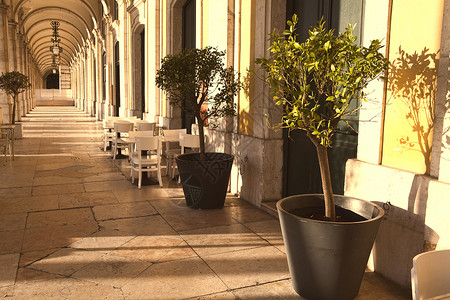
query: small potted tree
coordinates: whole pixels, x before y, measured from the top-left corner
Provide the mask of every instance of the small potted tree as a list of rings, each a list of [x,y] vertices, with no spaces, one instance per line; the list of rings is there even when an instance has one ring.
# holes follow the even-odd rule
[[[206,152],[204,126],[212,126],[211,120],[235,115],[234,97],[238,92],[241,86],[238,75],[234,72],[233,67],[225,68],[224,63],[225,51],[219,51],[211,46],[201,49],[185,49],[177,54],[169,55],[162,59],[161,66],[156,75],[156,85],[167,93],[170,103],[183,109],[185,101],[189,101],[198,124],[200,152],[180,155],[176,160],[187,204],[190,208],[220,208],[224,205],[233,159],[232,155],[224,153]]]
[[[327,149],[332,146],[332,138],[340,121],[345,121],[345,116],[353,111],[349,109],[351,101],[365,100],[364,88],[387,69],[387,61],[379,51],[382,47],[380,40],[373,40],[369,47],[360,47],[355,43],[356,37],[352,34],[353,26],[349,25],[345,32],[335,35],[333,30],[325,30],[323,20],[309,31],[309,38],[301,44],[296,39],[297,18],[295,14],[283,34],[271,33],[270,57],[256,60],[264,70],[276,104],[284,107],[280,126],[292,130],[304,130],[316,149],[320,166],[323,194],[315,195],[296,195],[279,200],[277,206],[294,289],[302,296],[309,299],[353,299],[357,296],[367,263],[383,213],[380,207],[367,201],[338,195],[333,195]]]
[[[13,104],[11,116],[11,124],[15,125],[16,109],[16,105],[19,100],[17,96],[31,86],[28,76],[16,71],[10,71],[12,72],[3,73],[0,77],[0,89],[4,91],[7,95],[11,95],[13,99]],[[18,128],[16,126],[16,136],[22,136],[22,130],[17,130]],[[21,125],[19,129],[22,129]]]

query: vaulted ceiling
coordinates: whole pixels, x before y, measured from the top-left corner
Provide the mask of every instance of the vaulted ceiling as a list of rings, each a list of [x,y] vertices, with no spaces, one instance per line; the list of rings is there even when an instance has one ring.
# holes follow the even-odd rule
[[[19,26],[23,25],[23,33],[33,56],[42,74],[49,72],[52,68],[52,54],[50,50],[53,29],[50,22],[55,21],[59,22],[58,34],[61,40],[60,45],[63,49],[59,59],[62,66],[69,65],[72,60],[91,37],[93,29],[98,28],[101,21],[102,4],[100,0],[5,0],[5,4],[9,5],[12,15]]]

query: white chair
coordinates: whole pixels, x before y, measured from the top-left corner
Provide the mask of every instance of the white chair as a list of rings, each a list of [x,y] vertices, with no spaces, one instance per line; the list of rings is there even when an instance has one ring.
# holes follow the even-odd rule
[[[108,144],[108,143],[112,143],[114,134],[113,135],[114,123],[114,119],[112,118],[107,118],[103,120],[103,126],[104,132],[102,137],[104,146],[104,151],[106,151]]]
[[[140,120],[137,118],[139,117],[133,116],[129,116],[131,117],[122,117],[123,120],[128,121],[135,123]]]
[[[156,123],[143,122],[139,122],[137,123],[136,124],[136,130],[139,131],[151,131],[155,132],[156,124]]]
[[[198,124],[194,123],[192,124],[191,125],[191,134],[196,135],[200,134],[199,133]]]
[[[133,150],[133,149],[135,142],[135,138],[138,137],[152,137],[154,136],[154,132],[152,131],[130,131],[128,134],[128,138],[124,138],[121,140],[124,140],[127,144],[128,142],[128,148],[130,154]]]
[[[195,151],[199,150],[200,146],[200,142],[199,137],[198,135],[189,134],[185,134],[181,133],[179,136],[179,138],[181,149],[181,154],[183,154],[186,152],[186,148],[190,148],[191,150]]]
[[[11,154],[10,140],[9,133],[7,130],[6,132],[0,131],[0,149],[3,149],[4,157],[4,165],[7,161],[7,155],[8,147]]]
[[[169,169],[170,171],[170,177],[175,178],[175,156],[181,153],[181,148],[179,144],[179,138],[180,134],[186,134],[186,129],[174,129],[170,130],[164,129],[163,134],[163,140],[165,145],[165,149],[163,154],[166,159],[166,176],[169,175]]]
[[[114,122],[114,126],[113,147],[113,158],[115,161],[117,150],[120,149],[127,149],[129,145],[129,143],[125,140],[121,139],[121,137],[128,137],[130,131],[133,131],[133,126],[134,126],[132,122],[121,121],[119,122]]]
[[[445,250],[439,250],[422,253],[414,257],[413,262],[413,267],[411,270],[411,279],[413,300],[419,300],[432,298],[433,299],[450,299],[450,249]]]
[[[136,137],[150,137],[154,136],[154,132],[150,130],[146,130],[148,131],[130,131],[129,134],[129,139],[133,144]]]
[[[159,154],[160,152],[160,145],[161,145],[159,136],[135,136],[135,145],[134,150],[130,154],[131,175],[132,183],[134,183],[134,172],[138,172],[139,175],[138,180],[138,188],[141,189],[142,177],[142,172],[149,172],[156,171],[158,180],[160,187],[163,187],[162,183],[160,162],[161,158]],[[143,151],[146,151],[146,154],[143,154]]]

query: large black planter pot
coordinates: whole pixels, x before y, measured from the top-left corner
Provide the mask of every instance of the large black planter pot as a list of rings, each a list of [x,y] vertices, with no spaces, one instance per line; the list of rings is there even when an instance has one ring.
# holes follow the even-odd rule
[[[222,208],[225,200],[234,156],[226,153],[206,153],[202,159],[200,153],[180,154],[176,159],[177,164],[185,197],[186,201],[188,207],[198,209],[207,209]]]
[[[299,295],[308,299],[354,299],[358,294],[372,247],[384,212],[382,208],[370,202],[350,197],[335,195],[335,204],[365,217],[367,221],[353,222],[331,222],[314,220],[293,215],[289,212],[299,208],[319,206],[323,205],[323,195],[297,195],[278,200],[277,207],[284,241],[286,248],[288,263],[294,289]]]

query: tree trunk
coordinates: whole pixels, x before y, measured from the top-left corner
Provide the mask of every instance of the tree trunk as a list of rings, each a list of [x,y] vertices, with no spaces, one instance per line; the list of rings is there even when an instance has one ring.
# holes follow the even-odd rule
[[[198,121],[199,139],[200,145],[200,151],[201,155],[203,155],[205,154],[205,150],[204,133],[204,123],[199,113],[196,115],[196,117]]]
[[[314,145],[315,146],[318,157],[321,176],[322,185],[324,197],[325,205],[325,216],[331,220],[331,221],[335,221],[336,218],[335,213],[335,206],[331,180],[327,148],[320,144],[317,138],[307,131],[307,135]]]
[[[16,101],[17,95],[15,95],[17,94],[13,95],[13,101],[12,116],[11,124],[15,124],[15,120],[16,106]]]
[[[327,148],[319,144],[316,147],[319,163],[321,175],[322,185],[324,195],[325,205],[325,216],[331,220],[335,222],[335,207],[331,179],[329,164],[328,157]]]

